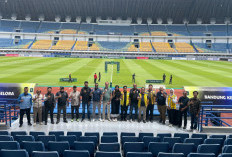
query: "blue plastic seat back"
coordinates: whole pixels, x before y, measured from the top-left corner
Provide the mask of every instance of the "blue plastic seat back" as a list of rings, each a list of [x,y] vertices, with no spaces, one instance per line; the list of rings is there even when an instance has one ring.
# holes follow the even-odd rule
[[[6,149],[9,150],[19,150],[20,148],[20,146],[18,142],[16,141],[0,141],[0,150]]]
[[[99,146],[99,151],[110,152],[119,152],[120,150],[120,144],[118,143],[101,143]]]

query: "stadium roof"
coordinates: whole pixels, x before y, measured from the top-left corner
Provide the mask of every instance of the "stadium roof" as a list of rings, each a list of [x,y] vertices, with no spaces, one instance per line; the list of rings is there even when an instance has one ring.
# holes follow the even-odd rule
[[[123,19],[132,18],[133,22],[136,22],[136,18],[141,17],[145,23],[147,18],[152,18],[156,22],[157,18],[161,18],[165,24],[168,18],[172,18],[174,24],[183,23],[183,20],[186,19],[191,23],[195,23],[198,18],[202,19],[203,23],[209,23],[211,18],[215,18],[218,23],[224,23],[225,17],[232,17],[232,0],[0,0],[0,13],[4,19],[11,19],[12,14],[16,15],[18,20],[24,20],[26,15],[30,15],[32,20],[38,20],[39,15],[44,15],[46,21],[53,21],[57,15],[61,17],[61,21],[65,21],[65,17],[70,16],[74,22],[77,16],[79,16],[84,20],[88,16],[92,17],[93,22],[98,16],[105,20],[108,17],[112,17],[112,19],[116,19],[117,17],[121,17]]]

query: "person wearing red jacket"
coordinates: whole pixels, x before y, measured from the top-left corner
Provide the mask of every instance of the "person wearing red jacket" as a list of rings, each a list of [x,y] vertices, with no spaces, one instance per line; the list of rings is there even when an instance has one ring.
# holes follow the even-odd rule
[[[94,77],[94,82],[96,85],[97,78],[97,74],[95,72]]]

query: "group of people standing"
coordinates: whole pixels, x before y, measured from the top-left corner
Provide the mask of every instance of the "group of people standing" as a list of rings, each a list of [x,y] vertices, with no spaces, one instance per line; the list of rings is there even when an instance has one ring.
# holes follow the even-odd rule
[[[79,93],[76,86],[73,86],[73,91],[69,94],[64,91],[64,87],[60,87],[60,91],[53,95],[51,86],[47,88],[47,93],[43,96],[38,89],[33,97],[28,92],[28,88],[24,87],[24,92],[19,96],[18,100],[20,104],[20,128],[23,124],[23,115],[26,113],[28,121],[28,125],[32,125],[30,121],[30,110],[33,105],[34,119],[34,125],[36,125],[38,115],[39,123],[42,126],[42,107],[44,101],[45,113],[45,125],[47,125],[48,114],[50,113],[51,124],[54,124],[53,113],[57,103],[57,118],[56,125],[60,122],[61,111],[63,111],[63,122],[68,123],[67,118],[66,109],[70,101],[71,105],[71,122],[75,121],[79,121],[79,108],[82,104],[82,116],[81,121],[85,121],[85,113],[87,108],[87,118],[91,121],[97,120],[102,121],[106,121],[106,109],[107,111],[107,119],[110,121],[117,121],[120,114],[121,121],[125,121],[129,120],[131,122],[137,120],[144,123],[148,121],[153,122],[153,117],[154,105],[156,105],[160,114],[159,122],[165,124],[166,120],[166,112],[168,113],[169,123],[170,126],[175,125],[181,128],[182,124],[182,118],[184,115],[184,130],[187,126],[187,114],[189,109],[191,117],[191,129],[197,129],[197,120],[199,116],[201,106],[200,101],[197,97],[198,93],[197,90],[193,92],[194,97],[190,99],[186,96],[188,92],[184,91],[182,96],[178,99],[174,92],[174,88],[170,90],[170,94],[166,93],[162,86],[156,94],[151,83],[146,91],[144,87],[138,89],[136,84],[133,84],[133,88],[128,90],[126,85],[121,92],[117,84],[113,91],[109,87],[109,83],[105,81],[105,86],[102,90],[98,87],[98,83],[95,83],[95,87],[92,89],[88,86],[88,82],[86,80],[83,87]],[[92,117],[90,114],[90,108],[91,100],[93,105],[92,112]],[[96,108],[98,111],[98,115],[96,115]],[[102,104],[104,109],[101,111]],[[128,108],[129,110],[129,117],[128,114]]]

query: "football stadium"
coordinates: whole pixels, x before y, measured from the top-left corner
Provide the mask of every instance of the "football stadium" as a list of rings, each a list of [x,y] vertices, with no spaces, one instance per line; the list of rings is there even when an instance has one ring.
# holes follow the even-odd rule
[[[232,0],[226,0],[60,0],[0,0],[0,157],[149,157],[232,157]]]

